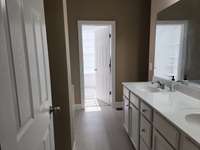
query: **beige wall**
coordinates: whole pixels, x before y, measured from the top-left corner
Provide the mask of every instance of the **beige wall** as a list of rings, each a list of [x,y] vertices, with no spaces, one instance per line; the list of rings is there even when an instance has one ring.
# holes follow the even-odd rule
[[[55,142],[56,150],[72,150],[74,140],[73,131],[73,111],[72,107],[74,102],[73,93],[73,88],[71,82],[70,58],[69,50],[68,31],[67,16],[65,7],[63,7],[63,3],[65,6],[65,1],[61,0],[52,1],[50,0],[44,0],[45,12],[46,21],[47,35],[48,46],[49,54],[50,70],[51,80],[52,98],[53,106],[61,106],[61,111],[54,114],[54,122],[55,138]]]
[[[154,61],[155,44],[155,34],[156,24],[157,14],[162,10],[170,6],[179,1],[181,0],[152,0],[151,7],[151,20],[150,27],[151,25],[150,30],[150,40],[149,57],[149,65],[150,63],[153,67]],[[149,66],[149,80],[152,80],[153,74],[153,68],[150,68]]]
[[[75,95],[76,103],[80,103],[80,82],[79,59],[78,39],[77,22],[79,20],[115,20],[117,33],[116,34],[116,100],[118,101],[122,100],[122,89],[121,82],[130,81],[142,81],[147,80],[148,76],[148,61],[149,29],[150,7],[150,0],[87,0],[67,0],[68,4],[70,45],[72,76],[73,83],[75,86]]]

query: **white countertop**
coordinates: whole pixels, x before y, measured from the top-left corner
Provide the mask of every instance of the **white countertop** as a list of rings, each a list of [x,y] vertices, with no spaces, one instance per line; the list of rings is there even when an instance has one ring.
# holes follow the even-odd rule
[[[181,130],[186,134],[189,136],[199,144],[200,144],[200,121],[199,124],[195,124],[188,122],[185,118],[186,114],[199,113],[200,115],[200,100],[194,98],[186,95],[178,91],[172,92],[164,91],[151,93],[153,92],[146,92],[143,90],[141,90],[141,87],[152,85],[151,83],[147,82],[128,82],[122,84],[129,89],[131,91],[156,110],[160,113],[167,119],[170,121]]]

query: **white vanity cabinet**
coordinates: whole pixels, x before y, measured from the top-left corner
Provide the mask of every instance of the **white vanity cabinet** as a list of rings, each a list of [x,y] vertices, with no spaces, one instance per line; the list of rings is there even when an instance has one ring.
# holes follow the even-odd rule
[[[129,132],[129,99],[128,101],[127,97],[124,96],[123,99],[124,99],[123,106],[123,113],[124,123],[124,127],[127,133]]]
[[[130,134],[131,142],[132,140],[134,146],[136,150],[139,150],[139,111],[131,102],[130,104],[130,123],[129,121],[130,129]]]
[[[127,98],[128,100],[129,98],[129,94],[130,94],[129,90],[125,87],[123,89],[123,96]]]
[[[150,122],[145,119],[143,115],[141,115],[140,120],[140,136],[142,141],[143,139],[143,141],[149,149],[151,149],[152,143],[152,126]]]
[[[143,102],[141,102],[141,109],[140,107],[141,112],[146,119],[151,122],[152,122],[152,112],[153,112],[152,108]]]
[[[155,130],[154,129],[153,136],[153,150],[174,150],[166,140]]]
[[[149,150],[149,149],[142,139],[140,139],[140,150]]]
[[[140,119],[139,121],[140,116],[139,105],[139,98],[137,97],[126,88],[124,86],[123,93],[123,97],[124,101],[123,105],[124,127],[130,138],[136,150],[139,150],[139,132],[140,130],[139,125]]]
[[[179,149],[184,150],[200,150],[200,147],[199,147],[195,144],[194,143],[191,139],[183,135],[182,134],[181,141],[181,148]]]
[[[154,115],[153,122],[154,126],[164,137],[167,141],[169,143],[177,150],[178,150],[179,145],[180,135],[179,131],[170,123],[164,118],[161,115],[154,111],[153,117]]]
[[[142,101],[141,100],[140,107],[140,113],[141,111],[140,120],[140,136],[141,142],[143,142],[149,150],[151,150],[152,146],[152,111],[153,111],[151,107],[146,104]]]
[[[146,101],[138,97],[141,95],[136,95],[133,90],[129,90],[129,88],[125,87],[124,88],[124,104],[123,108],[124,114],[124,127],[132,142],[136,150],[200,150],[200,145],[193,142],[192,138],[191,137],[189,138],[185,135],[183,131],[179,129],[171,122],[161,113]]]

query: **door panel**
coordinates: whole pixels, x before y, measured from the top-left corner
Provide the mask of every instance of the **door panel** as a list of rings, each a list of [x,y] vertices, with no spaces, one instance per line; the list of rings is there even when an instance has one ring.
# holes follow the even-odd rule
[[[48,99],[47,92],[47,88],[46,73],[45,64],[44,53],[43,48],[44,48],[43,44],[42,33],[41,27],[40,18],[36,18],[34,21],[34,31],[36,44],[37,56],[38,65],[40,86],[41,94],[40,100],[40,104],[41,104],[46,100]]]
[[[1,0],[0,3],[0,44],[0,73],[0,96],[1,94],[0,101],[0,139],[1,149],[4,150],[12,150],[17,149],[16,138],[11,134],[16,133],[16,128],[18,127],[18,123],[16,123],[18,119],[16,118],[17,114],[17,112],[13,109],[14,107],[14,103],[15,95],[13,92],[13,78],[11,74],[13,73],[13,69],[11,68],[12,64],[10,60],[11,57],[9,40],[7,19],[5,0]]]
[[[95,37],[96,63],[96,69],[97,67],[96,76],[96,93],[97,99],[99,99],[109,104],[111,103],[111,97],[110,93],[111,89],[111,72],[109,64],[110,64],[111,60],[111,44],[110,31],[110,27],[105,27],[101,29],[98,29],[95,33]]]
[[[32,96],[34,100],[34,104],[33,102],[34,108],[34,114],[36,115],[39,111],[40,102],[41,98],[40,80],[38,56],[38,53],[36,47],[36,42],[34,25],[35,25],[34,23],[36,19],[34,19],[38,16],[36,14],[30,11],[30,7],[24,7],[24,12],[27,12],[25,13],[24,14],[24,23],[26,40],[27,44],[26,43],[27,49],[28,57],[30,69],[30,76],[32,91]],[[24,1],[24,5],[28,5],[25,3],[29,3],[26,1]]]
[[[45,23],[43,5],[43,0],[22,0],[8,1],[0,0],[1,8],[1,20],[5,20],[3,25],[1,22],[1,30],[2,34],[0,34],[1,40],[4,40],[7,45],[2,45],[4,59],[5,63],[0,65],[5,74],[0,77],[1,84],[5,81],[10,87],[0,85],[0,89],[6,88],[5,90],[13,94],[3,96],[5,101],[0,100],[0,106],[4,105],[6,109],[0,108],[1,112],[3,113],[0,117],[4,119],[0,127],[0,133],[2,133],[2,137],[0,136],[0,143],[4,143],[2,145],[3,149],[8,150],[14,149],[17,150],[35,150],[39,149],[46,150],[54,150],[53,132],[52,121],[53,119],[49,112],[49,109],[52,104],[51,97],[49,67]],[[5,73],[5,68],[9,68],[10,69]],[[11,133],[8,129],[13,130]],[[9,27],[7,30],[7,22]],[[4,29],[6,32],[2,33]],[[6,136],[7,138],[1,138]],[[10,78],[5,78],[7,76]]]
[[[44,150],[50,150],[51,149],[50,146],[51,148],[50,142],[51,144],[50,137],[50,129],[48,129],[45,134],[44,138],[43,139],[43,144]]]
[[[38,150],[50,150],[51,148],[51,143],[50,145],[51,141],[50,136],[50,131],[48,128],[47,131],[45,133],[44,138],[43,136],[42,141],[37,149]]]
[[[32,97],[30,83],[30,78],[28,62],[27,57],[27,52],[25,48],[25,44],[24,37],[23,33],[24,33],[23,29],[22,18],[20,10],[20,2],[18,1],[7,1],[8,5],[8,12],[11,38],[12,50],[13,62],[14,66],[14,70],[16,86],[16,101],[15,109],[19,112],[18,116],[19,122],[19,128],[21,128],[28,123],[28,121],[32,118],[33,114],[31,101]]]

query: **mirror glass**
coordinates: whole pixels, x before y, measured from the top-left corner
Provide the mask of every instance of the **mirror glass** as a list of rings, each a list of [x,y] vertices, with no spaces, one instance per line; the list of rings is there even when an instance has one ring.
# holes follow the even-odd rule
[[[154,75],[156,77],[168,80],[171,80],[173,75],[176,80],[188,80],[192,82],[199,83],[200,85],[200,0],[180,0],[180,1],[169,7],[160,12],[157,17],[156,31],[155,52]]]

